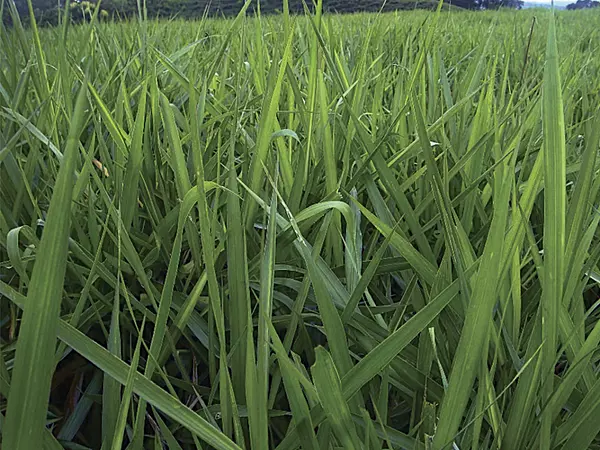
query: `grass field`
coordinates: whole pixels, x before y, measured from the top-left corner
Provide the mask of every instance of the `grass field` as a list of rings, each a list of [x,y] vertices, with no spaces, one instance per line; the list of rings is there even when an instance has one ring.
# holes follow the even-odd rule
[[[324,449],[600,449],[600,310],[599,153],[600,135],[600,11],[554,13],[542,10],[465,13],[443,11],[381,14],[248,17],[241,13],[236,20],[97,22],[40,29],[31,24],[0,29],[0,423],[3,449]]]

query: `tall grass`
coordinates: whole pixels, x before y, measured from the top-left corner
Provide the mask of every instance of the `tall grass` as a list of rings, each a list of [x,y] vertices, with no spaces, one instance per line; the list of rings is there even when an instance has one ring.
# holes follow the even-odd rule
[[[420,12],[340,16],[324,14],[289,16],[284,2],[283,17],[246,16],[245,8],[235,20],[206,19],[194,22],[133,20],[129,22],[70,24],[67,16],[57,28],[38,29],[35,23],[0,29],[0,399],[2,449],[76,449],[335,449],[583,449],[600,448],[600,408],[599,215],[600,75],[598,12],[503,11],[491,13]]]

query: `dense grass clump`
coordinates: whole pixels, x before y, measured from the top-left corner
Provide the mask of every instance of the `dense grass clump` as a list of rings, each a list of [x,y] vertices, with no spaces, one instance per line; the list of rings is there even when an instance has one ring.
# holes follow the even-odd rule
[[[420,12],[383,14],[289,16],[247,17],[243,11],[235,20],[163,21],[97,22],[43,29],[18,24],[0,32],[0,400],[2,447],[9,450],[56,449],[384,449],[600,449],[599,297],[600,59],[599,12],[504,11],[493,13]]]

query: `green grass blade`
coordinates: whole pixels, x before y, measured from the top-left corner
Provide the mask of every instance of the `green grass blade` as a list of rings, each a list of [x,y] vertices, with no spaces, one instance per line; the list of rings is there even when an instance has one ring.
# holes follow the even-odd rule
[[[312,368],[312,374],[319,398],[324,410],[337,438],[344,449],[356,449],[363,448],[363,445],[359,439],[350,413],[350,409],[342,393],[340,379],[331,355],[323,347],[318,347],[315,352],[316,354],[316,360],[315,364]]]
[[[20,330],[12,379],[11,394],[8,400],[7,415],[3,435],[3,446],[17,450],[41,448],[50,388],[51,376],[54,369],[54,353],[56,342],[56,326],[59,314],[67,257],[68,238],[70,229],[70,205],[73,186],[72,177],[75,169],[79,136],[85,123],[86,93],[85,87],[81,87],[77,100],[64,153],[64,159],[58,174],[41,241],[28,292],[28,306],[25,310]]]
[[[542,116],[544,144],[544,233],[543,237],[544,259],[544,272],[542,304],[542,334],[546,342],[543,354],[543,365],[542,370],[543,380],[542,399],[547,401],[553,393],[553,373],[556,357],[559,308],[562,300],[564,274],[566,202],[566,159],[564,118],[554,13],[549,20],[546,62],[544,74]],[[552,418],[548,412],[542,415],[542,425],[540,446],[549,448],[552,423]]]

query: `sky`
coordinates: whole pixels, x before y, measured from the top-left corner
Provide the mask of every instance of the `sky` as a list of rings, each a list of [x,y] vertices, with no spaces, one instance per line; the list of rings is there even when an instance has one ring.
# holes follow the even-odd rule
[[[526,4],[532,4],[530,5],[541,4],[550,4],[552,0],[524,0]],[[570,3],[574,2],[575,0],[570,1],[562,0],[555,0],[555,2],[554,2],[556,6],[565,6]]]

